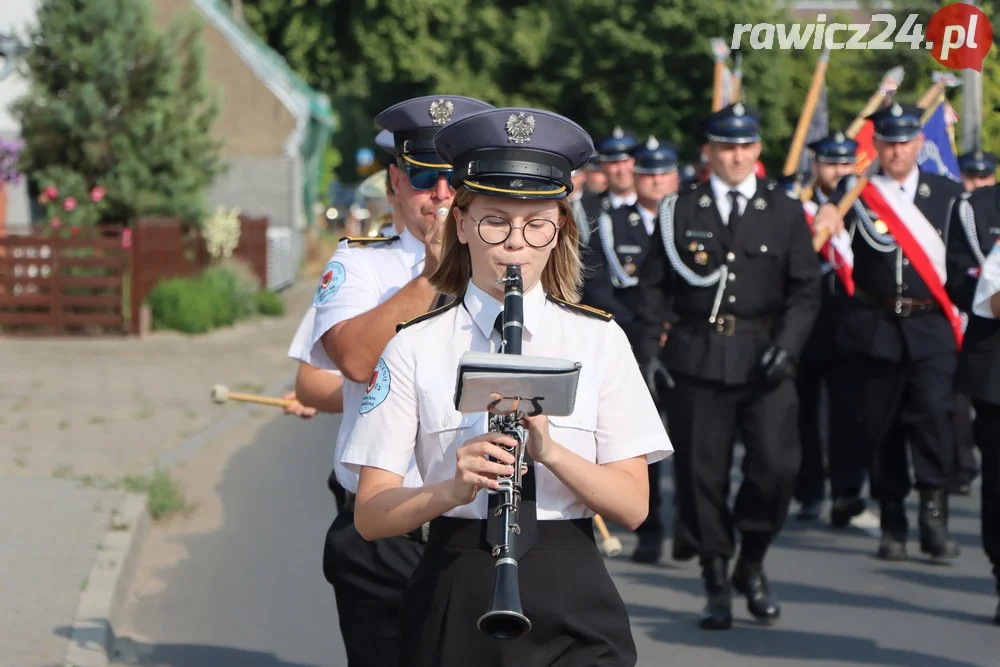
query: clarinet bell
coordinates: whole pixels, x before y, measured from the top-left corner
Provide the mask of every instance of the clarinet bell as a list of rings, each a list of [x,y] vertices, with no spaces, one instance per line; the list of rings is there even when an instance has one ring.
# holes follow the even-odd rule
[[[532,626],[531,622],[522,612],[520,601],[517,566],[510,563],[502,563],[497,566],[495,587],[489,610],[478,619],[477,626],[481,632],[497,639],[517,639],[527,634]]]

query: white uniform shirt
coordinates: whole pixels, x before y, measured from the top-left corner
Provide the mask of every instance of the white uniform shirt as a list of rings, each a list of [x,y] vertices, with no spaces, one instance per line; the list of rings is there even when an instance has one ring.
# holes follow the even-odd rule
[[[736,190],[740,196],[736,198],[739,208],[739,214],[744,215],[748,202],[756,195],[757,178],[755,174],[751,173],[742,182],[732,187],[715,174],[710,175],[710,184],[718,211],[724,224],[728,225],[729,218],[731,211],[731,202],[728,193],[732,190]]]
[[[466,351],[497,352],[500,340],[492,328],[503,304],[470,283],[462,303],[403,329],[388,343],[380,363],[379,385],[365,397],[362,414],[355,425],[342,460],[348,468],[360,472],[361,465],[375,467],[403,475],[414,452],[423,479],[429,484],[454,478],[457,448],[468,440],[487,431],[487,413],[462,414],[453,406],[459,357]],[[585,459],[602,464],[644,455],[649,463],[666,458],[673,450],[625,335],[618,324],[578,312],[547,299],[539,283],[524,296],[522,354],[562,358],[580,362],[582,366],[574,412],[569,416],[548,418],[551,438]],[[594,514],[543,465],[535,463],[538,520],[587,518]],[[449,517],[483,519],[487,512],[487,493],[479,493],[474,501],[445,513]]]
[[[322,369],[337,370],[335,365],[326,353],[320,340],[323,334],[337,324],[371,310],[397,293],[402,287],[420,274],[424,266],[424,245],[405,229],[397,241],[353,247],[343,240],[324,269],[313,303],[303,318],[287,355]],[[334,450],[334,468],[337,479],[348,492],[356,493],[358,476],[340,463],[341,454],[357,418],[368,385],[354,382],[345,377],[343,387],[344,411]],[[423,485],[412,461],[404,485],[415,487]]]

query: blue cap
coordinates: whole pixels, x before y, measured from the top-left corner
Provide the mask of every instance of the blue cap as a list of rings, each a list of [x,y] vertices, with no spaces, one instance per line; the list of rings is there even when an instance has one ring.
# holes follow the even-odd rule
[[[920,135],[922,128],[921,118],[924,110],[914,104],[906,104],[894,103],[888,107],[882,108],[866,118],[873,121],[875,138],[890,142],[905,142],[913,140]]]
[[[396,155],[405,162],[417,166],[445,169],[450,168],[435,152],[433,139],[438,130],[472,114],[495,107],[476,99],[458,96],[424,96],[399,103],[381,112],[375,119],[376,125],[392,133]]]
[[[620,127],[615,127],[611,134],[607,137],[601,140],[595,147],[599,162],[614,162],[624,160],[631,157],[632,152],[638,143],[635,138],[631,133],[625,131]]]
[[[435,136],[434,145],[438,154],[455,167],[451,183],[454,188],[463,188],[479,194],[517,199],[562,199],[573,190],[571,173],[587,163],[594,150],[591,138],[580,126],[565,117],[544,110],[516,107],[485,111],[444,126]]]
[[[808,148],[814,151],[815,159],[818,162],[836,164],[849,164],[855,161],[858,143],[846,137],[843,132],[839,131],[809,144]]]
[[[590,169],[596,170],[600,168],[600,158],[599,154],[595,151],[591,156],[586,166]]]
[[[673,146],[668,143],[661,144],[655,137],[650,136],[644,146],[636,150],[634,154],[635,160],[634,172],[640,174],[658,174],[671,172],[677,169],[677,153]]]
[[[755,110],[741,102],[737,102],[722,109],[709,116],[704,125],[704,131],[708,140],[715,142],[740,144],[757,142],[761,140],[758,116]]]
[[[998,159],[994,154],[979,149],[960,155],[957,159],[960,170],[962,174],[973,176],[980,176],[984,177],[994,175],[996,171]]]
[[[396,153],[393,135],[387,130],[381,130],[376,137],[375,140],[376,145],[391,156],[396,157]]]

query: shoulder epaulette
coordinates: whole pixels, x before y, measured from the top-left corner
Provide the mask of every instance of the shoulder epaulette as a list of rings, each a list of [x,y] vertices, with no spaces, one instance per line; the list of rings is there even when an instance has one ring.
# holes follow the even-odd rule
[[[547,298],[555,303],[574,311],[590,317],[594,317],[606,321],[611,321],[615,317],[611,313],[589,306],[583,304],[573,303],[560,299],[551,295],[547,295]]]
[[[432,310],[403,322],[397,324],[396,329],[397,333],[403,329],[417,323],[424,321],[440,314],[460,304],[462,300],[461,298],[457,298],[448,304]]]
[[[390,243],[399,239],[399,236],[385,237],[387,236],[363,237],[354,237],[349,236],[340,238],[338,242],[347,242],[348,247],[362,247],[373,244],[380,243]]]

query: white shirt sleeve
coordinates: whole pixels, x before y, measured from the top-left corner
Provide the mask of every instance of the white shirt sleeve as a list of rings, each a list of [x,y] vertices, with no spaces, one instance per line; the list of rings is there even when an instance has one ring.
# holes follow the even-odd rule
[[[666,431],[623,330],[616,322],[610,322],[604,325],[608,328],[599,397],[596,434],[597,463],[602,464],[644,455],[650,464],[663,459],[672,453],[673,449]]]
[[[319,368],[336,371],[336,366],[326,353],[321,341],[322,336],[336,325],[379,306],[379,294],[376,281],[362,255],[347,247],[340,247],[333,255],[322,272],[312,304],[295,338],[293,346],[299,353],[292,356]]]
[[[416,444],[419,423],[418,402],[414,381],[416,369],[414,351],[397,335],[390,340],[379,361],[361,404],[359,414],[340,461],[351,472],[359,474],[362,466],[381,468],[405,477],[410,466]]]
[[[993,313],[990,304],[991,298],[1000,291],[1000,241],[992,249],[981,268],[981,272],[973,298],[972,312],[976,315],[989,319],[997,319]]]

